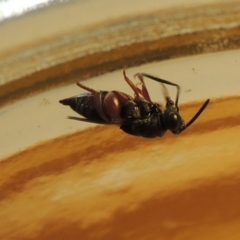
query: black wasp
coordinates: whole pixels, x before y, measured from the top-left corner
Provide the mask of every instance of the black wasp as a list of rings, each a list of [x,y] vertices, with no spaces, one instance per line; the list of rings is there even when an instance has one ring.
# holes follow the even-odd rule
[[[110,124],[115,124],[120,125],[120,128],[125,132],[132,135],[148,138],[160,137],[164,135],[167,130],[169,130],[175,134],[179,134],[193,123],[203,111],[209,103],[210,99],[206,100],[202,106],[192,119],[186,124],[180,115],[179,112],[178,102],[180,90],[180,86],[176,84],[166,80],[143,73],[139,73],[135,75],[140,81],[141,88],[138,87],[139,83],[135,85],[133,83],[126,75],[125,71],[123,71],[124,78],[134,92],[134,97],[119,91],[97,91],[85,86],[80,83],[75,83],[81,88],[89,92],[64,99],[59,102],[65,105],[68,105],[75,111],[87,119],[73,118],[74,119],[97,123]],[[166,105],[164,109],[159,103],[152,102],[145,84],[143,77],[147,77],[162,84],[166,101]],[[172,101],[164,84],[175,86],[177,88],[177,92],[175,102]]]

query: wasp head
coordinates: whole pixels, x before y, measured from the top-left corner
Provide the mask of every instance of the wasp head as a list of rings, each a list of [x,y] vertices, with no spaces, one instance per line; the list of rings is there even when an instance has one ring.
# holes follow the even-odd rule
[[[169,97],[165,100],[167,100],[166,104],[166,108],[163,114],[163,122],[167,129],[171,131],[172,133],[177,134],[181,133],[185,128],[185,123],[183,119],[179,113],[179,109],[178,108],[170,98]]]
[[[180,116],[178,107],[174,103],[168,96],[166,99],[167,100],[166,107],[166,108],[163,114],[163,122],[167,129],[171,131],[175,134],[179,134],[180,133],[191,125],[200,115],[209,103],[210,99],[207,99],[200,109],[198,111],[186,125],[182,117]]]

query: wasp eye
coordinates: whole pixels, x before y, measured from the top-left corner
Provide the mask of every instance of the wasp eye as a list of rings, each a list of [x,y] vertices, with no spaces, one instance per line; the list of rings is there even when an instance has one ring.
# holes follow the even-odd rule
[[[170,113],[168,117],[168,126],[169,130],[174,131],[178,129],[180,124],[180,120],[179,115],[178,115],[175,113]]]

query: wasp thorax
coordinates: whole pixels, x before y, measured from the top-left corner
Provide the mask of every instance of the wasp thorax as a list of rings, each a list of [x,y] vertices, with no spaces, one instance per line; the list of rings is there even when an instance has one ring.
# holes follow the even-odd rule
[[[124,104],[121,110],[121,117],[124,119],[136,119],[141,118],[141,113],[139,108],[137,104],[133,101],[127,101],[126,104]]]

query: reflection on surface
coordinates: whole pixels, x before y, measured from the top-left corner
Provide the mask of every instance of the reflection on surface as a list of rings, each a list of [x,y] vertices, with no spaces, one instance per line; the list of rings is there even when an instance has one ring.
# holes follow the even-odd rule
[[[48,6],[53,3],[62,2],[65,0],[26,0],[22,1],[16,0],[1,0],[0,3],[0,22],[9,18],[15,17],[31,11],[34,10],[42,8]]]

